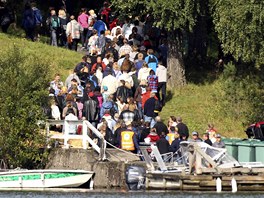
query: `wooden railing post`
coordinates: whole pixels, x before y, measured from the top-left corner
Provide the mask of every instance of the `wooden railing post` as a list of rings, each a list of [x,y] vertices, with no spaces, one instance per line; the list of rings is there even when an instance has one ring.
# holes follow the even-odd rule
[[[67,120],[64,120],[64,130],[65,128],[64,133],[64,145],[67,149],[68,147],[67,148],[68,145],[68,140],[69,136],[68,138],[69,134],[69,124]]]

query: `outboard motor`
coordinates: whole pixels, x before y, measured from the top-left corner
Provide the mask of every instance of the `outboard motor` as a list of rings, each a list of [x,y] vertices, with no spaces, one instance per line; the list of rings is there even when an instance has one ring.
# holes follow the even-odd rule
[[[146,172],[144,168],[139,166],[129,166],[126,171],[126,182],[130,190],[140,190],[144,188],[145,182],[145,178]]]

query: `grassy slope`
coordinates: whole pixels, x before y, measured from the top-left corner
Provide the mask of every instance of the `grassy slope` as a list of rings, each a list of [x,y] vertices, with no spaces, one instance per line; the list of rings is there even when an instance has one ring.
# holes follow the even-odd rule
[[[187,124],[191,132],[192,131],[198,131],[200,134],[206,131],[208,123],[213,123],[220,134],[227,137],[238,137],[245,138],[244,127],[236,120],[231,117],[225,117],[218,106],[221,101],[217,101],[214,96],[214,94],[217,94],[215,87],[217,87],[219,83],[215,82],[211,84],[201,85],[188,84],[186,87],[179,89],[175,89],[168,92],[170,100],[166,104],[161,113],[161,117],[165,120],[168,120],[169,116],[173,115],[176,116],[180,116],[183,118],[183,122]]]
[[[181,116],[192,132],[195,130],[201,133],[205,131],[208,123],[213,123],[221,134],[228,137],[245,137],[243,130],[244,129],[239,122],[230,117],[226,117],[220,112],[218,104],[222,101],[215,101],[213,95],[217,94],[215,87],[219,87],[217,81],[211,84],[199,85],[189,84],[185,87],[180,89],[168,90],[168,96],[169,100],[161,113],[161,116],[166,123],[170,115]],[[4,51],[11,47],[15,46],[23,49],[26,54],[31,54],[33,53],[48,60],[52,66],[51,75],[57,72],[61,73],[64,80],[68,74],[68,70],[73,68],[81,59],[82,55],[65,49],[50,46],[40,43],[34,43],[20,38],[16,38],[2,34],[0,34],[0,52]]]
[[[74,68],[77,63],[81,60],[82,55],[78,53],[68,50],[60,48],[54,47],[41,43],[34,43],[21,38],[16,38],[12,36],[7,36],[4,34],[0,33],[0,47],[1,45],[0,52],[1,52],[13,47],[19,47],[17,48],[22,49],[25,54],[34,54],[40,57],[49,61],[52,69],[51,74],[53,75],[57,72],[61,74],[63,79],[65,79],[68,74],[68,70]],[[51,75],[51,79],[53,78]]]

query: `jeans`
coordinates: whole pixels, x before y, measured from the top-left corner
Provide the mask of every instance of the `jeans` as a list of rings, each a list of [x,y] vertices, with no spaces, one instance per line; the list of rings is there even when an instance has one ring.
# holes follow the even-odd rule
[[[55,30],[51,30],[51,45],[54,46],[58,46],[57,41],[57,31]]]
[[[153,117],[149,117],[145,115],[144,116],[144,121],[146,122],[150,122],[150,128],[153,128],[156,123],[155,119]]]
[[[142,102],[137,102],[137,105],[140,118],[141,120],[143,117],[143,111],[142,106]]]

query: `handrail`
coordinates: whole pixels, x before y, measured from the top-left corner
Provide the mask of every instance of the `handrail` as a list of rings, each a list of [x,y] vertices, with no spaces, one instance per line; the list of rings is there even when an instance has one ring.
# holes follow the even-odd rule
[[[64,144],[65,148],[68,148],[68,140],[72,138],[75,139],[82,139],[83,149],[87,149],[87,141],[92,147],[99,155],[99,160],[105,160],[106,158],[105,151],[106,153],[106,142],[103,135],[88,121],[86,120],[52,120],[48,119],[47,121],[46,119],[46,130],[47,142],[50,135],[49,134],[49,129],[50,125],[64,125],[65,130],[63,135],[60,138],[64,139]],[[72,125],[82,125],[82,135],[73,135],[69,134],[69,127]],[[100,147],[98,146],[88,134],[88,127],[101,141]]]

